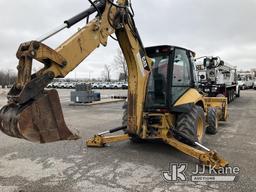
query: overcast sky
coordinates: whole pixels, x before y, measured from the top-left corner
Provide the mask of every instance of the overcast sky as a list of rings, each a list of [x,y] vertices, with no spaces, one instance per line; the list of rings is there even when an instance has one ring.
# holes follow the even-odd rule
[[[224,60],[240,69],[247,70],[251,68],[256,68],[256,0],[154,0],[133,0],[132,2],[134,7],[136,24],[144,44],[146,46],[162,44],[170,44],[188,48],[196,52],[197,56],[208,55],[218,55]],[[39,1],[31,0],[0,0],[0,16],[1,20],[0,25],[0,69],[16,71],[17,61],[15,55],[20,43],[35,39],[43,34],[60,25],[67,19],[89,7],[87,0],[56,0],[52,1],[48,0]],[[69,77],[82,77],[89,78],[89,71],[92,77],[100,77],[104,64],[112,64],[118,48],[118,43],[109,38],[108,47],[100,47],[91,55],[73,72],[69,74]],[[86,21],[82,21],[81,23],[69,29],[46,41],[45,43],[53,48],[55,48],[71,35],[76,32],[78,28],[84,25]]]

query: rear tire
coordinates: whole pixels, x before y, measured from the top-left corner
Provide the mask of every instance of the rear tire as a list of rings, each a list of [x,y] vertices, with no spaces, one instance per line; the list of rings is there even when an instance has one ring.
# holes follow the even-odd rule
[[[218,125],[218,121],[217,112],[216,108],[210,107],[208,108],[207,119],[208,127],[206,129],[206,133],[211,134],[215,134],[217,133]]]
[[[238,91],[236,95],[236,97],[240,97],[240,87],[238,87]]]
[[[204,138],[205,132],[205,117],[203,108],[195,105],[195,106],[192,107],[191,111],[187,113],[183,113],[178,116],[175,129],[177,133],[176,138],[181,141],[185,143],[190,145],[195,146],[195,143],[193,142],[197,142],[202,143]],[[184,137],[188,137],[190,139],[188,139]]]
[[[236,100],[235,99],[236,93],[235,95],[235,90],[233,88],[231,92],[232,94],[232,101]]]
[[[128,105],[127,101],[125,101],[122,108],[124,109],[123,113],[122,122],[122,126],[127,126],[128,122]],[[141,143],[145,140],[141,139],[138,135],[133,134],[129,134],[130,138],[130,140],[134,143]],[[127,129],[125,130],[123,130],[126,135],[128,133]]]
[[[227,103],[228,101],[228,105],[231,101],[231,94],[230,90],[227,90],[228,97],[227,95],[228,99]]]

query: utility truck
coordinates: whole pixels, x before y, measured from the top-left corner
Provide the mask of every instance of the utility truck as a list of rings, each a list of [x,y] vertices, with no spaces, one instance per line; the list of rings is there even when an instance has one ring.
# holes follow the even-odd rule
[[[196,71],[198,83],[198,87],[210,97],[223,97],[223,96],[227,97],[228,103],[229,103],[235,99],[235,97],[240,97],[240,86],[238,85],[237,76],[237,68],[223,61],[220,57],[206,56],[204,57],[197,58],[195,63],[196,65]]]

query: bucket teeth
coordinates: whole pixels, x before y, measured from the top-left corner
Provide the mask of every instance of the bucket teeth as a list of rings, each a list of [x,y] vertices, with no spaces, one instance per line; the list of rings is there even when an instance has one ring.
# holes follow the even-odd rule
[[[35,100],[24,105],[12,104],[7,105],[3,107],[0,111],[0,129],[6,134],[13,137],[26,139],[32,142],[46,143],[63,140],[74,140],[79,138],[78,136],[73,134],[68,128],[65,123],[62,111],[58,94],[56,90],[52,90],[48,91],[45,91],[44,94],[39,97]]]

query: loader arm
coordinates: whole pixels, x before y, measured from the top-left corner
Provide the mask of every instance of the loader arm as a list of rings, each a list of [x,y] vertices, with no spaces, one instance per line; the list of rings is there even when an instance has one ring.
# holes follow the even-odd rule
[[[128,65],[128,80],[129,82],[128,95],[129,104],[128,109],[128,132],[134,134],[138,131],[142,121],[142,115],[148,75],[150,69],[149,58],[146,58],[146,53],[141,41],[133,19],[133,15],[129,8],[129,2],[126,0],[120,0],[115,4],[109,0],[98,0],[90,8],[78,15],[64,22],[64,25],[59,28],[53,34],[65,28],[68,28],[84,18],[97,11],[98,15],[84,27],[77,32],[54,50],[41,42],[51,36],[51,34],[36,41],[32,41],[21,44],[17,53],[17,58],[19,59],[18,70],[18,77],[16,82],[8,93],[8,104],[1,109],[0,114],[0,129],[9,136],[25,139],[34,142],[46,143],[60,140],[77,139],[78,137],[71,132],[67,127],[64,120],[58,95],[56,90],[48,91],[44,89],[54,78],[63,78],[74,69],[89,55],[100,45],[106,46],[108,38],[111,34],[115,33]],[[33,74],[31,72],[33,61],[34,59],[44,64],[45,67]]]

